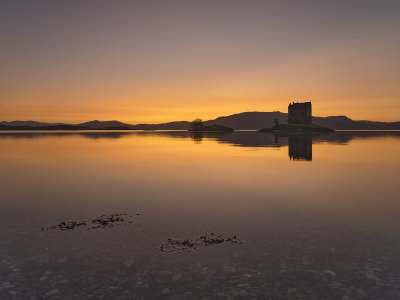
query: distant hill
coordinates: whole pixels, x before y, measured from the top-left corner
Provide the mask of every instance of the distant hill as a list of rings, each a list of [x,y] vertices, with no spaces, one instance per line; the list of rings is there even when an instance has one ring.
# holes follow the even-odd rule
[[[264,128],[272,127],[276,118],[280,124],[287,123],[287,113],[277,112],[246,112],[235,114],[228,116],[224,116],[211,120],[205,121],[203,125],[222,125],[230,127],[236,130],[258,130]],[[364,121],[355,121],[345,116],[332,116],[328,117],[313,117],[313,123],[317,125],[331,128],[337,130],[400,130],[400,122],[386,122]],[[143,130],[188,130],[190,127],[190,122],[186,121],[178,121],[180,122],[175,122],[156,124],[141,124],[133,125],[132,128]]]
[[[101,121],[96,120],[92,121],[86,122],[77,125],[82,126],[88,127],[92,129],[106,129],[108,130],[114,128],[124,128],[124,129],[133,127],[132,125],[120,122],[115,120],[111,121]]]
[[[350,129],[359,130],[389,130],[400,129],[400,121],[396,122],[388,122],[366,121],[365,120],[359,121],[355,121],[345,116],[331,116],[327,117],[313,117],[313,123],[321,126],[325,126],[333,129],[340,130],[352,130]]]
[[[29,120],[30,121],[9,121],[11,122],[4,121],[0,122],[0,125],[9,126],[29,126],[33,127],[44,126],[65,125],[62,123],[50,123],[33,121]]]
[[[132,125],[133,130],[134,129],[143,130],[188,130],[190,127],[190,122],[186,121],[177,121],[173,122],[156,124],[142,124]]]
[[[72,125],[66,124],[58,125],[38,126],[17,126],[1,125],[0,123],[0,130],[91,130],[91,128],[86,126]]]
[[[116,121],[101,121],[95,120],[75,125],[59,124],[52,124],[33,121],[22,121],[0,122],[0,130],[8,130],[12,127],[29,128],[23,130],[35,129],[46,130],[46,126],[56,126],[56,127],[63,126],[77,126],[73,129],[80,128],[101,130],[102,129],[127,129],[150,130],[188,130],[190,127],[190,121],[178,121],[156,124],[139,124],[133,125]],[[203,122],[205,126],[216,125],[221,125],[230,127],[236,130],[258,130],[265,128],[272,127],[276,118],[280,124],[287,123],[287,113],[276,112],[245,112],[221,117]],[[355,121],[345,116],[331,116],[327,117],[313,117],[313,123],[317,125],[328,127],[337,130],[400,130],[400,121],[396,122],[359,121]],[[47,128],[47,130],[52,129],[52,127]]]
[[[218,124],[231,127],[236,130],[257,129],[272,127],[276,118],[280,124],[287,123],[287,113],[275,112],[245,112],[224,117],[220,117],[214,120],[205,121],[205,125]],[[345,116],[331,116],[327,117],[313,117],[312,122],[317,125],[331,128],[337,130],[379,130],[396,129],[400,130],[400,122],[385,122],[363,121],[355,121]]]
[[[230,127],[236,130],[252,130],[257,129],[257,130],[268,127],[272,127],[274,124],[274,120],[278,119],[279,123],[287,123],[287,114],[275,111],[277,112],[245,112],[228,116],[225,116],[204,122],[205,125],[212,125],[216,124]]]
[[[222,125],[230,127],[236,130],[258,130],[264,128],[272,127],[276,118],[280,124],[287,123],[287,113],[277,112],[245,112],[216,118],[216,119],[205,121],[203,125]],[[355,121],[345,116],[332,116],[328,117],[313,117],[313,122],[314,124],[338,130],[386,130],[390,129],[395,130],[400,130],[400,122],[386,122],[364,121]],[[175,122],[156,124],[143,124],[133,125],[133,128],[144,130],[188,130],[190,127],[190,122],[186,121],[181,121],[179,122]]]

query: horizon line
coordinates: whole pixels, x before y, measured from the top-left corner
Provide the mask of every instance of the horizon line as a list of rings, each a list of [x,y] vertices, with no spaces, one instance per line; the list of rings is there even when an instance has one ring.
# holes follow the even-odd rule
[[[178,122],[192,122],[188,120],[177,120],[161,122],[155,123],[157,122],[148,122],[134,123],[130,121],[120,121],[116,119],[111,119],[103,120],[95,119],[84,121],[78,121],[75,124],[74,121],[68,121],[64,122],[60,121],[40,121],[32,119],[23,120],[19,119],[20,120],[16,119],[8,121],[6,120],[1,120],[0,122],[34,122],[54,124],[59,124],[78,125],[84,123],[96,121],[103,122],[118,122],[123,123],[134,126],[139,125],[146,124],[150,125],[163,124]],[[204,122],[216,120],[216,119],[236,115],[247,113],[276,113],[287,114],[289,113],[278,111],[246,111],[232,114],[219,116],[213,119],[208,119],[206,120],[201,118]],[[326,116],[311,116],[314,118],[342,117],[348,118],[353,121],[361,121],[378,122],[389,123],[400,122],[400,120],[392,121],[383,121],[363,119],[359,120],[355,120],[351,118],[346,115],[330,115]]]

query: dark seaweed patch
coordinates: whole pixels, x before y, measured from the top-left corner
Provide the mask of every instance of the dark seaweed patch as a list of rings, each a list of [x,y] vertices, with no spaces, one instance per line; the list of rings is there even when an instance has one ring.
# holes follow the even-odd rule
[[[196,249],[200,247],[206,247],[211,245],[220,244],[226,242],[230,242],[236,244],[242,244],[242,242],[238,240],[236,235],[232,237],[227,236],[226,233],[221,233],[219,234],[207,232],[205,234],[195,238],[191,239],[182,239],[170,238],[165,242],[158,248],[162,251],[170,252],[177,251],[185,251],[193,249]]]
[[[54,229],[65,230],[73,230],[79,228],[84,228],[88,230],[90,229],[107,228],[123,225],[132,224],[132,216],[125,213],[118,214],[102,215],[96,218],[89,221],[63,221],[56,225],[41,228],[42,231],[46,231]]]

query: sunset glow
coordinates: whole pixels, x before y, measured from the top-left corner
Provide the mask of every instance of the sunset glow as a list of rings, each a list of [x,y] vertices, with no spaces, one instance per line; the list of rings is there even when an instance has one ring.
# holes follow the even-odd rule
[[[399,1],[189,1],[55,1],[49,2],[3,1],[0,7],[1,28],[0,120],[30,120],[77,123],[95,119],[104,120],[117,120],[133,124],[188,120],[198,117],[205,119],[247,111],[286,111],[288,102],[292,100],[312,101],[314,116],[346,115],[355,120],[399,121],[400,117],[400,62],[399,15],[400,6]]]

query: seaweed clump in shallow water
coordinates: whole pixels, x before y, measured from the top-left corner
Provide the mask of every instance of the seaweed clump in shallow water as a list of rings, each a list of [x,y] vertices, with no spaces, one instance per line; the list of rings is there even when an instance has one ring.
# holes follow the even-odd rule
[[[102,215],[96,218],[89,221],[65,221],[61,222],[57,225],[46,227],[41,228],[42,231],[47,231],[52,229],[67,230],[72,230],[76,229],[80,227],[89,230],[89,229],[108,228],[116,226],[124,225],[132,223],[131,216],[126,213],[122,213],[118,214]]]
[[[158,248],[162,251],[170,252],[177,251],[185,251],[202,247],[206,247],[211,245],[220,244],[226,242],[230,242],[236,244],[242,244],[242,242],[238,240],[236,235],[232,237],[226,236],[226,233],[221,233],[219,234],[206,232],[204,235],[191,239],[182,239],[170,238],[165,242]]]

